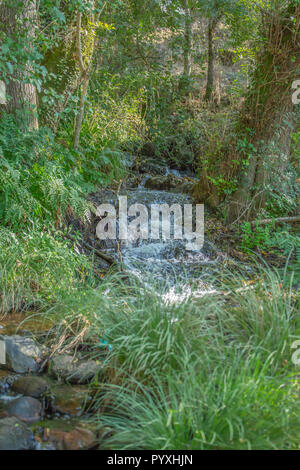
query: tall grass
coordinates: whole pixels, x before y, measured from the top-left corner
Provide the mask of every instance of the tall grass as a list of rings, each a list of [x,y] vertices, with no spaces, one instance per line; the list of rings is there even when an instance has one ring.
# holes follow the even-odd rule
[[[172,306],[163,304],[163,297],[138,286],[116,289],[117,301],[112,300],[97,317],[96,326],[112,347],[107,359],[108,366],[114,368],[118,378],[117,385],[107,385],[105,394],[102,385],[97,402],[99,426],[109,426],[113,436],[103,445],[113,449],[288,449],[298,447],[300,428],[297,398],[299,393],[299,382],[296,377],[297,371],[291,360],[292,353],[291,344],[299,333],[299,308],[291,290],[284,290],[279,275],[266,271],[261,273],[260,280],[249,289],[238,289],[241,285],[241,279],[237,278],[230,296],[207,296],[197,300],[192,297],[185,302]]]
[[[105,445],[109,449],[168,449],[183,450],[206,449],[283,449],[294,448],[298,445],[299,433],[299,421],[297,401],[292,395],[296,393],[287,381],[268,376],[268,363],[262,363],[259,355],[251,355],[247,360],[243,355],[243,351],[235,350],[226,363],[218,363],[210,357],[210,363],[202,367],[201,361],[189,363],[183,362],[181,369],[166,376],[154,376],[151,386],[146,387],[140,384],[130,383],[125,386],[111,387],[103,402],[104,407],[109,396],[112,404],[111,411],[99,417],[101,425],[106,425],[113,430],[112,436]]]
[[[212,346],[207,344],[207,330],[211,327],[200,311],[195,315],[194,309],[190,309],[188,305],[166,305],[160,295],[143,287],[132,279],[132,285],[125,286],[121,284],[114,287],[114,295],[119,301],[113,300],[97,315],[97,321],[99,325],[99,330],[104,332],[106,339],[113,347],[109,356],[109,362],[124,370],[132,376],[143,381],[152,380],[153,375],[159,373],[164,374],[173,369],[177,370],[180,366],[183,355],[184,356],[197,358],[200,354],[206,354],[205,349]]]
[[[266,359],[272,353],[272,366],[276,372],[281,369],[285,363],[290,361],[290,350],[291,338],[300,334],[299,302],[296,298],[296,293],[292,288],[292,278],[288,284],[276,270],[262,269],[259,278],[255,283],[239,289],[233,288],[230,294],[230,300],[225,307],[218,307],[218,315],[224,332],[229,335],[232,341],[247,345],[250,350],[257,351]],[[236,286],[239,279],[231,275]],[[241,278],[238,285],[242,285]]]
[[[298,409],[299,383],[297,367],[292,363],[292,344],[300,335],[299,299],[275,271],[262,270],[255,281],[245,284],[238,274],[223,276],[222,287],[227,293],[207,294],[200,298],[192,295],[181,302],[166,305],[164,300],[165,286],[160,291],[122,274],[114,274],[96,282],[87,282],[90,267],[85,258],[76,255],[58,235],[54,238],[46,232],[27,233],[17,239],[7,229],[0,232],[1,254],[0,287],[2,312],[38,303],[42,311],[46,310],[56,325],[58,343],[66,352],[86,343],[85,353],[92,347],[91,356],[103,359],[107,378],[99,384],[96,379],[91,385],[95,396],[95,419],[100,429],[105,426],[111,429],[110,437],[101,443],[103,448],[116,449],[296,449],[299,444],[300,420]]]
[[[18,235],[5,228],[0,228],[0,314],[5,314],[14,311],[37,309],[45,311],[53,304],[61,303],[62,299],[78,290],[83,281],[87,276],[91,268],[87,259],[74,251],[58,231],[54,237],[48,230],[34,229],[30,232],[22,232]]]

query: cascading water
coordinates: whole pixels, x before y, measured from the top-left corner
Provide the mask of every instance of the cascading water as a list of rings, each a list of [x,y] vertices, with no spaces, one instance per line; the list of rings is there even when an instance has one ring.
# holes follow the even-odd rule
[[[185,240],[176,240],[172,238],[168,240],[152,240],[149,235],[149,239],[132,241],[128,240],[119,242],[118,252],[121,257],[123,268],[136,276],[146,284],[156,284],[160,293],[167,302],[175,302],[184,300],[191,295],[200,295],[212,291],[212,287],[203,281],[203,271],[207,270],[218,262],[218,253],[213,245],[206,239],[202,249],[198,251],[187,251]],[[128,197],[128,207],[133,204],[142,204],[147,207],[149,215],[149,234],[151,222],[151,204],[166,204],[170,206],[177,203],[182,207],[186,204],[192,204],[191,196],[179,192],[149,189],[145,188],[145,183],[151,176],[146,174],[137,188],[123,190],[119,193]],[[116,246],[109,241],[106,245],[106,250],[116,257]],[[117,204],[117,196],[97,202],[98,204],[103,202]],[[176,177],[182,176],[176,169]],[[167,168],[166,174],[171,174]]]

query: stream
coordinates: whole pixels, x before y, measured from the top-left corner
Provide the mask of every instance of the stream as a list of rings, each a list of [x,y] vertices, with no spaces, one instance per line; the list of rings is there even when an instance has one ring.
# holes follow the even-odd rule
[[[129,208],[132,204],[142,204],[147,207],[149,215],[149,240],[121,241],[119,246],[124,270],[134,275],[146,285],[151,283],[151,288],[157,286],[157,292],[167,302],[178,302],[186,300],[190,295],[199,296],[215,291],[214,287],[203,280],[223,261],[224,256],[213,243],[205,238],[202,250],[192,251],[186,249],[187,240],[173,240],[174,230],[173,223],[175,218],[171,216],[171,240],[154,240],[150,239],[151,227],[151,206],[166,204],[170,206],[177,203],[183,208],[184,204],[193,204],[191,196],[175,189],[171,190],[164,190],[150,189],[145,186],[152,175],[144,175],[136,188],[130,188],[122,189],[119,195],[127,195]],[[113,194],[107,194],[102,198],[96,197],[93,201],[98,205],[104,203],[112,204],[117,208],[119,199]],[[110,241],[102,242],[102,248],[118,261],[120,260],[115,243]],[[186,174],[166,168],[165,176],[173,175],[176,181],[184,180]],[[195,209],[192,216],[195,220]]]
[[[191,296],[196,297],[215,292],[215,287],[205,280],[222,261],[223,256],[212,243],[205,239],[203,248],[198,251],[187,251],[185,240],[148,240],[122,241],[119,246],[115,240],[97,242],[105,252],[122,264],[123,270],[137,277],[147,288],[156,290],[166,303],[177,303],[185,301]],[[89,432],[84,426],[84,416],[83,403],[87,402],[88,388],[84,385],[68,386],[54,381],[50,384],[44,373],[41,378],[46,382],[43,386],[46,391],[48,386],[54,387],[55,406],[43,412],[43,418],[38,424],[38,432],[34,431],[35,439],[26,437],[26,429],[18,442],[19,448],[50,449],[80,448],[78,443],[84,441],[84,448],[93,448],[93,439]],[[191,178],[177,171],[166,168],[165,175],[155,176],[148,174],[141,175],[139,182],[133,188],[130,184],[121,189],[119,195],[126,195],[128,199],[128,207],[136,203],[145,205],[150,215],[151,205],[156,204],[181,205],[192,204],[192,199],[186,192],[182,192],[175,187],[188,179],[190,185],[194,182]],[[14,382],[23,375],[17,374],[0,369],[0,418],[7,416],[6,410],[11,410],[14,404],[21,404],[21,412],[25,414],[25,424],[29,424],[26,413],[31,413],[25,408],[31,404],[21,402],[28,389],[22,392],[22,387],[13,387]],[[16,315],[16,318],[10,317],[0,321],[0,334],[12,335],[16,333],[17,326],[25,317]],[[92,201],[98,206],[103,203],[118,204],[118,199],[115,193],[107,190],[93,195]],[[31,333],[26,322],[26,328],[17,330],[17,334],[26,336]],[[39,407],[37,397],[42,402],[44,395],[32,394],[35,401],[32,405]],[[13,444],[3,444],[6,436],[1,435],[1,418],[0,421],[0,446]],[[173,188],[163,189],[165,179],[166,186],[172,184]],[[12,411],[8,416],[17,416]],[[159,189],[149,187],[151,183]],[[46,435],[50,428],[50,438]],[[9,433],[9,425],[5,432]],[[152,221],[149,217],[149,226]]]

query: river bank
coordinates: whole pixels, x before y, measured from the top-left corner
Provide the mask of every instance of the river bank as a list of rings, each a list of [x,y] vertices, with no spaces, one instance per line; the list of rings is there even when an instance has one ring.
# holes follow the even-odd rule
[[[299,382],[289,380],[295,369],[291,361],[291,339],[296,334],[299,320],[299,308],[295,292],[285,287],[278,275],[243,263],[243,258],[233,258],[207,238],[200,252],[186,251],[183,241],[140,240],[119,244],[113,241],[98,242],[95,232],[96,218],[89,229],[81,231],[86,244],[102,252],[115,262],[113,267],[102,258],[94,258],[95,271],[102,280],[97,288],[90,286],[69,299],[63,308],[58,305],[46,312],[10,314],[0,320],[0,340],[5,342],[7,360],[0,371],[0,447],[16,449],[44,449],[159,448],[182,449],[205,448],[249,448],[286,445],[287,449],[296,445],[290,429],[298,430],[295,394],[299,395]],[[160,175],[143,173],[126,181],[117,191],[102,191],[89,197],[96,207],[101,203],[116,203],[119,194],[126,194],[130,204],[178,204],[191,203],[192,176],[161,167]],[[12,431],[17,425],[18,433],[14,436]]]

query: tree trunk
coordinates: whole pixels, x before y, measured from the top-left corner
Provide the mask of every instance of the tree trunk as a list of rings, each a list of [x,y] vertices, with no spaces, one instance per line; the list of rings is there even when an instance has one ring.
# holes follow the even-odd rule
[[[94,38],[90,54],[86,66],[84,63],[82,55],[81,35],[82,13],[78,11],[77,16],[76,43],[76,57],[79,67],[81,73],[82,83],[80,102],[78,115],[76,116],[75,123],[74,142],[74,146],[75,150],[78,149],[80,140],[81,129],[84,116],[85,102],[87,97],[90,78],[91,69],[92,65],[97,42],[97,37],[94,33]],[[90,22],[93,24],[97,24],[99,20],[100,12],[95,16],[93,12],[91,15]]]
[[[209,19],[208,32],[208,59],[207,80],[205,98],[206,101],[210,101],[214,90],[214,65],[215,61],[214,42],[213,44],[214,38],[214,33],[218,23],[219,19]]]
[[[15,113],[19,110],[23,111],[25,115],[24,125],[30,129],[38,129],[37,106],[37,96],[35,86],[26,82],[30,73],[30,64],[27,63],[22,71],[16,68],[8,80],[6,92],[8,98],[6,108],[7,112],[11,113]],[[0,2],[0,18],[1,28],[10,39],[13,40],[25,33],[27,41],[26,47],[30,50],[35,34],[35,27],[37,20],[36,0],[23,0],[23,6],[17,5],[17,2]]]
[[[244,168],[238,181],[238,188],[230,201],[227,218],[230,222],[245,216],[250,217],[265,205],[268,185],[272,182],[277,186],[277,192],[284,192],[284,172],[289,162],[291,139],[295,125],[295,108],[292,102],[292,83],[297,75],[300,65],[300,36],[299,32],[300,16],[300,6],[290,2],[290,6],[283,11],[276,11],[275,13],[266,15],[264,19],[267,26],[264,36],[264,48],[259,55],[257,67],[253,79],[252,87],[248,95],[239,125],[241,131],[240,136],[248,142],[246,152],[240,159],[241,166],[243,166],[242,158],[247,158],[247,164]],[[247,134],[242,131],[246,129],[250,130]]]
[[[84,73],[82,87],[80,101],[79,110],[75,123],[74,145],[74,149],[78,149],[80,138],[81,129],[84,116],[85,102],[87,95],[88,91],[89,81],[90,78],[88,73]]]
[[[185,21],[184,44],[184,67],[183,76],[187,78],[190,77],[192,70],[192,58],[191,54],[192,50],[192,21],[191,12],[189,7],[188,0],[184,0]]]

